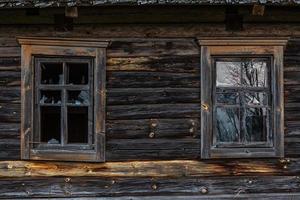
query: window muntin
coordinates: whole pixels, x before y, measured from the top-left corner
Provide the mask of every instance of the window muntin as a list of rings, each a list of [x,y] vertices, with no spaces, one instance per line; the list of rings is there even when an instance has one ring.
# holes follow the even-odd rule
[[[21,58],[22,62],[21,69],[21,129],[21,159],[44,160],[77,161],[102,162],[105,161],[105,105],[106,55],[106,49],[109,44],[108,40],[90,39],[67,38],[28,37],[19,37],[18,41],[21,45]],[[78,118],[82,119],[86,122],[80,128],[76,127],[67,128],[67,123],[74,123],[77,125]],[[43,138],[39,131],[42,127],[45,132]],[[53,120],[43,120],[37,123],[40,118],[50,118]],[[37,68],[37,61],[41,61],[41,68]],[[35,112],[40,106],[43,108],[40,112]],[[78,133],[85,132],[88,128],[88,135]],[[86,94],[90,94],[89,99],[86,98]],[[54,126],[51,121],[56,121]],[[72,138],[68,137],[69,134]]]
[[[260,38],[227,37],[223,38],[204,38],[198,40],[201,47],[201,158],[238,158],[261,157],[280,157],[284,156],[284,113],[283,90],[283,58],[284,46],[287,44],[288,38]],[[215,117],[219,113],[219,120],[221,125],[225,123],[228,127],[228,131],[223,127],[220,131],[217,142],[217,135],[215,131],[216,126]],[[242,69],[242,65],[246,63],[256,61],[259,63],[247,68]],[[223,68],[216,68],[216,61],[219,61],[219,66],[226,65],[230,66]],[[232,67],[238,76],[233,76],[231,72]],[[221,76],[216,77],[217,70]],[[253,76],[246,77],[247,75],[252,74]],[[262,131],[252,131],[258,129]]]
[[[270,58],[248,58],[244,56],[242,57],[234,57],[228,58],[216,57],[212,58],[215,68],[213,76],[213,80],[214,84],[213,89],[213,146],[218,147],[243,147],[245,146],[250,147],[258,144],[268,146],[272,145],[271,143],[272,139],[270,113],[272,106],[269,99],[271,98],[270,87]]]
[[[49,58],[35,57],[35,85],[36,105],[35,110],[36,114],[34,138],[33,144],[36,149],[62,148],[65,149],[71,148],[76,149],[76,145],[80,149],[84,147],[86,149],[94,149],[93,116],[93,93],[93,80],[92,75],[93,69],[92,60],[88,58]]]

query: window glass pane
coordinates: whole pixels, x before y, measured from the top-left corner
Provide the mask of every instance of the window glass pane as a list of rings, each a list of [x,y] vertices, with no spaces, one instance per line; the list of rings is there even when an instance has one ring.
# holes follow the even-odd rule
[[[41,84],[62,84],[63,82],[63,67],[62,63],[41,63]]]
[[[216,86],[223,87],[236,87],[241,85],[241,63],[239,62],[233,62],[217,61],[216,64]]]
[[[268,125],[267,118],[267,108],[248,108],[246,111],[246,116],[245,120],[246,126],[246,140],[247,142],[256,141],[266,141],[267,139],[267,123]]]
[[[240,124],[239,121],[239,109],[237,108],[225,108],[217,107],[216,110],[216,136],[217,142],[235,142],[239,141]]]
[[[245,100],[248,105],[267,105],[268,103],[268,95],[266,93],[260,92],[253,92],[251,93],[245,93]]]
[[[264,61],[249,61],[245,62],[241,62],[242,66],[243,75],[242,76],[242,81],[243,85],[250,87],[266,87],[267,85],[267,63]]]
[[[84,104],[85,105],[89,104],[89,92],[87,91],[81,90],[83,91],[68,91],[68,103],[74,104],[76,105],[80,105]]]
[[[61,92],[59,91],[41,91],[40,98],[40,103],[43,104],[47,103],[48,104],[61,104]]]
[[[87,143],[88,141],[88,107],[75,107],[69,106],[68,109],[68,143]]]
[[[238,104],[239,102],[239,97],[238,93],[217,93],[216,96],[217,103],[228,104]]]
[[[88,84],[88,63],[67,63],[68,74],[67,79],[67,84]]]
[[[51,144],[59,144],[60,142],[61,134],[60,136],[61,130],[61,109],[60,107],[52,106],[41,106],[41,110],[40,112],[41,118],[40,116],[41,124],[41,141],[44,142]]]

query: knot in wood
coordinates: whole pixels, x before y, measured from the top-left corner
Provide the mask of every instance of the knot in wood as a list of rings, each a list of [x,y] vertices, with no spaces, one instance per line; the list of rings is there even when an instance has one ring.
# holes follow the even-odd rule
[[[65,182],[67,183],[71,181],[71,178],[67,177],[66,179],[65,177]]]
[[[26,171],[25,176],[31,176],[31,172],[29,172],[31,171],[27,172]]]
[[[149,136],[150,138],[154,138],[155,134],[154,132],[150,132]]]
[[[157,190],[158,186],[155,184],[154,184],[150,187],[154,190]]]
[[[208,189],[206,187],[202,187],[201,186],[200,191],[202,194],[207,194],[208,193]]]
[[[157,123],[151,123],[152,128],[153,127],[156,127],[157,125]]]
[[[194,126],[195,126],[195,124],[194,120],[191,120],[191,125]]]
[[[194,128],[190,128],[189,131],[191,133],[195,132],[194,131]]]
[[[8,169],[12,169],[13,167],[13,165],[9,164],[7,166]]]

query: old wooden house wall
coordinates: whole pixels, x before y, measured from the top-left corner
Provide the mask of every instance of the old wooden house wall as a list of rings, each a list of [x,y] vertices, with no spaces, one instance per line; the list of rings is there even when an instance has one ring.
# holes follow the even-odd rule
[[[151,20],[136,10],[129,12],[129,23],[124,19],[119,19],[123,24],[119,24],[117,19],[113,18],[109,23],[103,20],[101,24],[101,15],[93,21],[93,17],[86,14],[76,22],[72,31],[55,31],[51,20],[42,16],[31,17],[31,21],[27,21],[20,17],[8,22],[2,21],[0,27],[0,160],[20,160],[20,47],[16,41],[15,36],[45,36],[107,38],[112,41],[107,50],[107,80],[106,161],[195,159],[199,159],[200,143],[200,60],[199,47],[195,39],[200,36],[292,36],[285,51],[284,66],[285,114],[285,157],[290,159],[294,162],[289,169],[271,159],[266,161],[267,165],[275,165],[276,170],[266,173],[274,176],[259,176],[259,172],[264,172],[264,162],[258,162],[252,174],[257,183],[251,193],[266,193],[299,192],[299,177],[294,176],[299,174],[300,136],[300,38],[300,26],[294,12],[286,12],[289,23],[282,23],[282,17],[284,13],[276,17],[273,16],[280,11],[276,10],[264,18],[246,17],[243,31],[232,32],[225,30],[224,21],[224,12],[211,18],[209,13],[197,21],[196,17],[186,16],[178,23],[172,22],[175,13],[168,14],[161,23],[157,24],[159,14]],[[219,177],[212,168],[209,175],[215,178],[201,180],[190,177],[182,179],[140,179],[132,177],[118,180],[118,188],[108,190],[106,186],[112,184],[112,179],[86,178],[72,178],[72,194],[78,196],[155,194],[156,195],[172,193],[177,194],[195,194],[202,190],[201,186],[206,184],[212,187],[211,194],[237,194],[237,190],[241,184],[248,184],[254,178],[234,177]],[[43,178],[26,179],[18,178],[13,180],[9,179],[0,179],[0,184],[9,184],[2,190],[3,198],[19,196],[23,197],[34,196],[39,197],[48,196],[59,197],[68,196],[68,189],[64,190],[65,184],[69,187],[66,180],[61,178],[52,178],[45,182]],[[236,164],[221,160],[217,162],[216,168],[228,164],[225,170]],[[148,22],[142,25],[132,19],[139,14]],[[155,182],[165,186],[164,190],[158,192],[155,188]],[[59,188],[50,195],[49,187]],[[107,20],[109,14],[104,13],[102,18]],[[27,189],[21,186],[24,182],[29,185]],[[20,186],[17,192],[13,194],[16,185]],[[244,169],[249,176],[252,169]],[[239,175],[238,171],[226,175]]]

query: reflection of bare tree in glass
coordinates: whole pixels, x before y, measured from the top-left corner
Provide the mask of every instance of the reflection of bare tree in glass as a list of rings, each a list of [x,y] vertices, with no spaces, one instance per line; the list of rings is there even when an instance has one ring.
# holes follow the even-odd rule
[[[217,65],[217,86],[224,87],[231,86],[229,87],[240,86],[241,81],[240,80],[240,68],[241,70],[240,62],[218,62]]]
[[[217,79],[217,85],[222,86],[228,86],[238,87],[242,86],[251,87],[265,87],[266,81],[266,62],[251,61],[237,62],[224,62],[220,63],[223,69],[219,69],[219,73],[221,72],[219,80],[220,84],[219,85]],[[245,120],[245,136],[247,141],[255,141],[260,140],[264,137],[265,133],[265,120],[266,116],[264,116],[263,109],[247,109],[247,113],[244,109],[244,113],[246,114]],[[239,134],[239,129],[240,123],[236,115],[232,109],[224,109],[223,113],[217,113],[217,124],[218,136],[220,141],[232,141],[235,139],[234,135]],[[251,104],[260,104],[265,96],[261,93],[245,93],[245,102],[241,102],[244,104],[250,103]]]
[[[266,133],[265,132],[264,126],[265,118],[263,111],[263,109],[248,109],[247,112],[245,121],[246,127],[245,136],[247,141],[257,141],[257,140],[261,141]],[[242,65],[243,77],[242,81],[244,86],[245,85],[249,87],[264,87],[266,82],[265,73],[266,75],[266,63],[264,62],[256,62],[250,61],[248,62],[243,62]],[[252,93],[251,96],[250,103],[254,104],[258,101],[258,104],[263,101],[263,95],[258,95],[262,93]]]
[[[232,109],[221,108],[217,109],[217,131],[218,135],[217,140],[219,141],[226,142],[230,142],[235,141],[238,139],[239,131],[238,114],[234,111],[236,111],[236,109]]]
[[[248,86],[255,87],[265,87],[266,85],[266,80],[267,82],[266,76],[267,72],[266,71],[266,62],[260,62],[256,61],[256,62],[251,61],[249,62],[245,62],[245,64],[243,67],[244,73],[243,71],[244,78],[244,82],[243,84]]]
[[[251,142],[252,141],[265,141],[266,139],[267,132],[266,121],[267,119],[266,112],[265,108],[252,108],[247,110],[246,121],[246,134],[245,136],[247,141]]]

